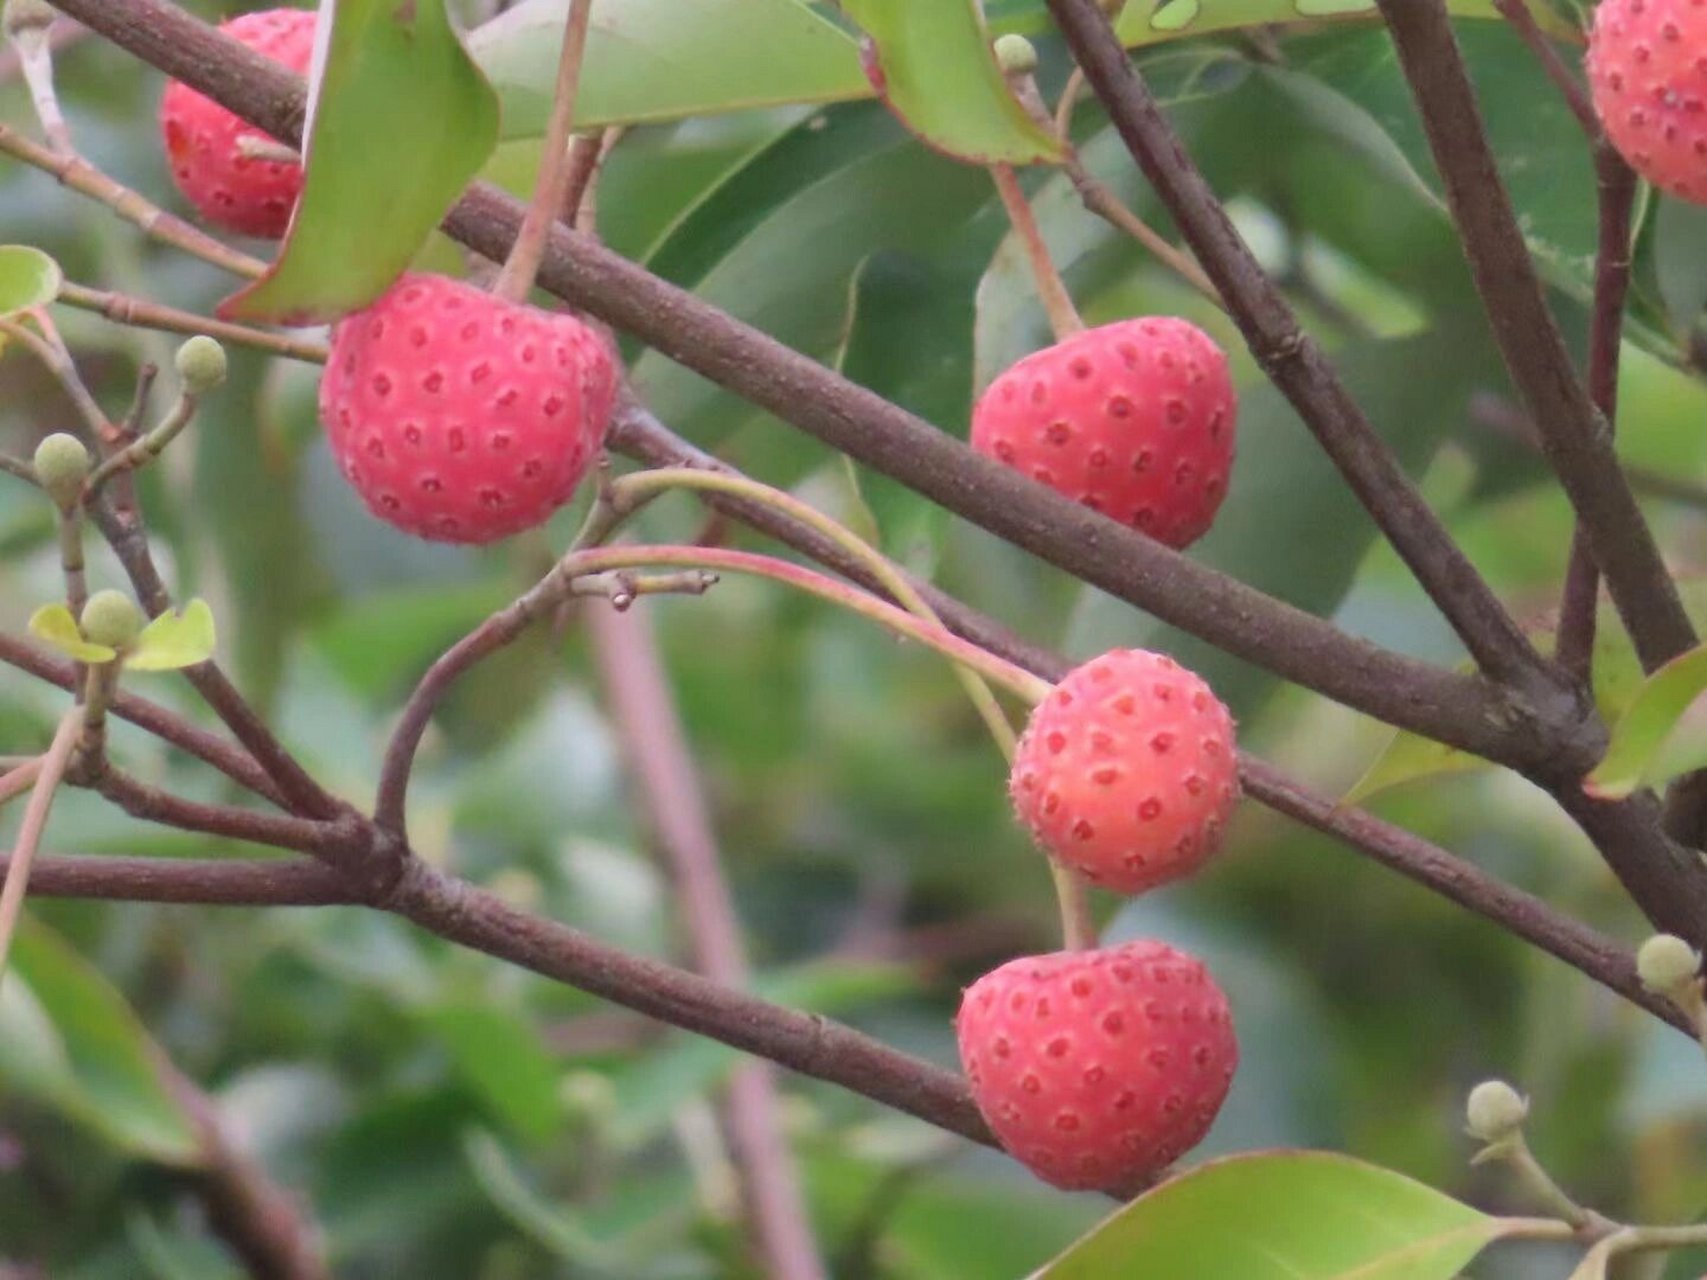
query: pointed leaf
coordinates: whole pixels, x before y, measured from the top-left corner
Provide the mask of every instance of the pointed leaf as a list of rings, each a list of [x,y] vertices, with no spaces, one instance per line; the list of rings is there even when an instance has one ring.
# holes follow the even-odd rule
[[[304,190],[281,255],[264,278],[226,301],[219,312],[229,318],[298,325],[327,321],[372,302],[409,265],[461,191],[473,179],[497,143],[498,99],[461,44],[445,12],[445,0],[338,0],[313,103]]]
[[[66,605],[57,603],[38,608],[29,620],[28,629],[32,635],[59,651],[79,661],[94,664],[110,662],[117,657],[116,651],[107,646],[90,643],[83,639],[77,623]]]
[[[868,35],[874,47],[872,77],[882,98],[923,141],[950,155],[976,164],[1024,164],[1060,160],[1063,149],[1051,133],[1032,120],[1011,91],[995,61],[975,0],[939,0],[935,3],[919,3],[915,0],[843,0],[843,7]]]
[[[1128,48],[1219,31],[1269,24],[1333,18],[1366,19],[1376,11],[1376,0],[1152,0],[1148,3],[1127,4],[1117,24],[1117,33]],[[1539,24],[1553,36],[1580,39],[1580,32],[1560,18],[1546,2],[1530,5]],[[1498,18],[1493,0],[1448,0],[1448,11],[1460,17]]]
[[[30,246],[4,244],[0,249],[0,318],[8,318],[52,302],[57,296],[62,283],[61,269],[55,260],[45,253]]]
[[[58,935],[26,918],[13,941],[13,967],[0,988],[0,1079],[50,1105],[130,1154],[178,1166],[197,1166],[203,1159],[196,1123],[171,1089],[164,1057],[122,995]]]
[[[214,617],[205,600],[194,599],[180,612],[169,611],[158,616],[144,628],[126,662],[127,669],[145,671],[175,670],[205,662],[214,656],[216,639]]]
[[[1658,668],[1642,686],[1632,704],[1615,726],[1605,757],[1584,782],[1584,790],[1605,800],[1624,798],[1643,786],[1655,785],[1707,762],[1707,735],[1699,717],[1685,717],[1707,686],[1707,646],[1699,647]]]
[[[1080,1280],[1121,1275],[1152,1275],[1177,1280],[1411,1280],[1449,1280],[1485,1246],[1530,1224],[1490,1217],[1399,1174],[1337,1154],[1297,1151],[1256,1153],[1209,1163],[1159,1186],[1117,1212],[1040,1273],[1037,1280]]]
[[[593,7],[576,114],[578,127],[654,122],[782,104],[830,102],[871,96],[853,39],[798,0],[601,0]],[[539,136],[548,116],[568,0],[526,0],[475,31],[468,42],[471,51],[503,99],[503,131],[506,138]]]

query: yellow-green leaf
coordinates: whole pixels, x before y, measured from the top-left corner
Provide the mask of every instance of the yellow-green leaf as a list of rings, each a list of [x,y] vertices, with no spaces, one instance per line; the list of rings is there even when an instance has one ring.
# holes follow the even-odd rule
[[[116,651],[107,646],[89,643],[83,639],[77,623],[67,606],[60,602],[38,608],[29,620],[28,629],[36,638],[68,656],[85,663],[98,664],[109,662],[117,657]]]
[[[1186,37],[1265,24],[1333,19],[1367,19],[1376,13],[1376,0],[1153,0],[1127,4],[1115,28],[1125,46],[1136,47]],[[1557,15],[1546,2],[1530,5],[1539,24],[1555,37],[1580,39],[1580,32]],[[1448,9],[1457,17],[1499,18],[1493,0],[1449,0]]]
[[[0,318],[8,318],[52,302],[58,295],[63,279],[60,267],[52,257],[33,247],[21,245],[0,245]]]
[[[1605,757],[1584,782],[1584,789],[1599,798],[1621,799],[1645,786],[1656,785],[1707,763],[1707,728],[1700,715],[1689,714],[1707,687],[1707,645],[1684,654],[1659,668],[1645,681],[1632,704],[1616,724]]]
[[[214,657],[216,639],[214,619],[210,608],[204,600],[194,599],[180,613],[169,611],[158,616],[143,629],[126,661],[127,669],[145,671],[174,670],[198,664]]]

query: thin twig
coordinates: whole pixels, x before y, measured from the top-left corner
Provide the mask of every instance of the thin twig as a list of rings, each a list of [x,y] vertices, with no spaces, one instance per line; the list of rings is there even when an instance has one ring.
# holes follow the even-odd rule
[[[38,756],[25,759],[17,763],[8,765],[0,775],[0,807],[28,791],[34,786],[43,766],[43,757]]]
[[[298,907],[357,904],[363,901],[363,895],[344,875],[313,858],[262,860],[60,855],[37,858],[30,878],[34,896],[113,901],[243,907]],[[0,877],[6,874],[10,861],[0,856]]]
[[[35,778],[8,864],[4,884],[0,888],[0,983],[4,980],[11,944],[27,890],[32,862],[36,855],[55,796],[79,737],[83,721],[81,709],[74,707],[63,715]]]
[[[226,342],[305,362],[325,364],[328,348],[323,344],[247,327],[117,293],[92,289],[67,281],[62,284],[58,300],[68,305],[97,313],[119,324],[190,335],[207,335]]]
[[[0,125],[0,151],[54,176],[62,185],[100,202],[154,238],[237,275],[253,279],[265,274],[266,264],[211,237],[184,220],[161,209],[136,192],[117,182],[77,155],[60,155],[27,139],[8,126]]]
[[[707,804],[664,673],[650,621],[641,609],[622,611],[594,604],[582,614],[634,785],[636,807],[668,863],[699,972],[723,986],[746,988],[749,974],[736,911],[724,874]],[[796,1169],[786,1140],[774,1075],[765,1062],[743,1064],[730,1079],[726,1100],[730,1137],[767,1274],[797,1280],[820,1280],[825,1274],[806,1214]]]
[[[1632,253],[1632,219],[1637,183],[1635,174],[1604,141],[1598,145],[1596,163],[1599,197],[1599,239],[1596,262],[1594,296],[1586,374],[1589,393],[1611,432],[1616,430],[1619,362],[1625,301],[1630,280]],[[1580,521],[1574,524],[1556,635],[1555,656],[1561,667],[1586,686],[1589,681],[1599,601],[1600,576],[1585,529]]]
[[[1696,635],[1651,531],[1619,467],[1607,425],[1572,368],[1571,357],[1551,311],[1491,149],[1469,77],[1442,0],[1378,0],[1414,97],[1497,342],[1532,420],[1539,426],[1545,455],[1563,485],[1594,550],[1596,560],[1646,671],[1694,647]],[[1055,5],[1079,4],[1084,0],[1050,0]]]
[[[84,25],[71,19],[61,17],[56,20],[48,32],[47,39],[50,48],[55,54],[87,38],[92,33]],[[0,51],[0,86],[15,79],[22,72],[22,61],[16,48],[10,46]]]
[[[536,185],[523,222],[492,290],[495,296],[514,302],[524,301],[532,287],[552,225],[560,218],[575,168],[570,150],[575,107],[588,32],[592,0],[570,0],[562,42],[552,105],[543,142]]]
[[[114,428],[91,394],[78,373],[68,351],[53,338],[37,333],[24,323],[9,319],[0,319],[0,333],[21,343],[44,367],[64,389],[78,410],[86,429],[93,440],[104,445],[113,439]]]
[[[1603,132],[1591,101],[1583,85],[1542,30],[1525,0],[1493,0],[1495,9],[1502,15],[1530,50],[1559,91],[1588,138],[1598,146]]]
[[[1562,706],[1549,689],[1539,699],[1519,696],[1392,654],[1230,580],[967,449],[941,431],[584,237],[559,227],[546,248],[539,283],[565,300],[671,354],[701,374],[958,513],[1095,585],[1267,669],[1382,719],[1516,767],[1537,768],[1591,757],[1599,748],[1574,705]],[[304,97],[302,80],[162,0],[63,0],[62,7],[139,56],[280,138],[299,138]],[[446,231],[493,261],[505,258],[523,217],[521,205],[487,185],[475,184],[447,218]]]
[[[1423,499],[1389,447],[1350,396],[1328,359],[1303,329],[1279,288],[1270,280],[1197,167],[1191,162],[1175,129],[1133,64],[1095,0],[1048,0],[1074,56],[1118,132],[1218,290],[1260,366],[1294,406],[1381,529],[1488,676],[1539,689],[1553,686],[1550,669]]]

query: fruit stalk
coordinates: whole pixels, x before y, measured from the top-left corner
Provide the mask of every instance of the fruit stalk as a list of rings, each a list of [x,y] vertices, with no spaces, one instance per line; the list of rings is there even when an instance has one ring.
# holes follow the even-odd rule
[[[550,118],[548,122],[535,189],[521,227],[492,291],[496,296],[514,302],[522,302],[531,290],[552,226],[560,218],[573,170],[570,144],[581,69],[588,33],[592,0],[571,0],[565,27]]]
[[[1026,254],[1040,299],[1057,340],[1065,339],[1084,330],[1085,326],[1053,261],[1039,226],[1012,167],[1007,165],[990,166],[992,178],[1014,230]]]

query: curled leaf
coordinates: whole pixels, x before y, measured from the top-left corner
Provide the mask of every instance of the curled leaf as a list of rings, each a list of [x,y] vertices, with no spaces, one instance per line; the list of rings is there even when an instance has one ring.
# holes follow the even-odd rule
[[[144,628],[126,662],[127,669],[146,671],[173,670],[195,665],[208,660],[214,656],[216,638],[213,614],[207,603],[199,598],[189,602],[181,612],[166,612],[157,617]]]
[[[63,279],[61,269],[54,259],[39,249],[22,245],[0,245],[0,318],[9,318],[52,302],[58,295]]]
[[[107,646],[90,643],[84,639],[76,621],[67,606],[61,602],[38,608],[27,623],[29,632],[44,643],[77,661],[93,664],[101,664],[113,661],[118,656],[115,650]]]

